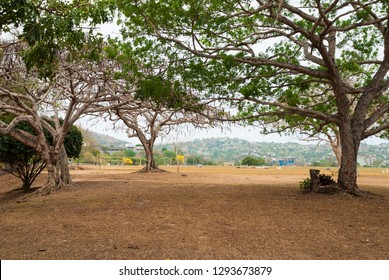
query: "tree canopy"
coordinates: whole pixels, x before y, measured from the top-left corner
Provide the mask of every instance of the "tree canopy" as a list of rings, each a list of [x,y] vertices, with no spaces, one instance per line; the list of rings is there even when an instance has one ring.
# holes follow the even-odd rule
[[[20,40],[26,42],[29,47],[23,53],[23,57],[28,69],[35,67],[38,69],[41,76],[52,76],[57,62],[58,53],[65,47],[75,52],[81,51],[85,44],[94,44],[102,39],[94,33],[94,28],[98,25],[110,21],[112,17],[112,8],[107,1],[96,1],[92,2],[88,0],[69,1],[53,0],[48,1],[34,0],[2,0],[0,6],[0,12],[1,16],[0,25],[0,33],[7,32],[13,33]],[[97,59],[99,52],[99,48],[91,48],[89,53],[87,54],[90,59]]]
[[[208,0],[198,2],[177,0],[159,1],[139,1],[132,3],[118,0],[118,5],[123,14],[126,29],[134,36],[148,38],[152,36],[182,53],[179,58],[186,58],[188,67],[183,76],[192,77],[192,82],[200,84],[218,99],[228,101],[240,111],[238,117],[254,120],[264,125],[266,131],[282,131],[299,127],[303,130],[312,129],[312,124],[322,132],[328,126],[335,125],[339,131],[342,156],[338,180],[341,187],[353,193],[358,193],[356,181],[356,160],[360,143],[365,138],[381,133],[389,128],[388,118],[389,104],[388,94],[389,46],[388,2],[384,0],[374,1],[365,0],[349,1],[315,1],[311,0],[289,1],[285,0],[263,1]]]

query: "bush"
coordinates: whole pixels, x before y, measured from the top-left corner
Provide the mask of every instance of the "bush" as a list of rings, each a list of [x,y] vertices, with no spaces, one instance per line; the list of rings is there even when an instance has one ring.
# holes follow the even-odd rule
[[[300,191],[308,192],[311,191],[311,179],[309,178],[308,178],[304,179],[305,180],[299,182],[299,187]]]

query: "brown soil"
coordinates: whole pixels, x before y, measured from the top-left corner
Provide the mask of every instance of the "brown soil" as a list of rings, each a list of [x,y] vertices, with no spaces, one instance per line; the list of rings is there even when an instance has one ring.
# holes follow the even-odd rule
[[[58,192],[48,196],[33,196],[22,202],[16,202],[24,194],[17,189],[21,182],[9,175],[0,175],[0,259],[7,259],[389,259],[389,173],[382,173],[382,170],[360,170],[359,185],[373,195],[356,197],[345,194],[323,195],[301,194],[298,190],[299,181],[308,176],[308,168],[239,169],[232,167],[209,168],[181,167],[179,175],[174,167],[165,167],[172,172],[151,174],[129,173],[138,170],[133,167],[119,168],[107,167],[100,168],[86,167],[71,172],[78,188]],[[46,175],[42,174],[37,183],[43,183]]]

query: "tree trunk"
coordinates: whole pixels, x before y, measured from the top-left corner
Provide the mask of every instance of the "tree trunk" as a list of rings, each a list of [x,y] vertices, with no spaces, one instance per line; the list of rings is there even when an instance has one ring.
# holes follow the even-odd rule
[[[62,145],[60,156],[59,164],[61,169],[61,178],[62,182],[66,185],[71,186],[73,185],[73,181],[71,179],[69,168],[68,156],[67,155],[64,145]]]
[[[146,161],[145,172],[152,172],[152,170],[157,169],[158,169],[157,165],[155,163],[153,152],[149,146],[146,150],[145,148],[146,156]]]
[[[352,133],[351,126],[343,125],[340,127],[341,137],[341,142],[342,152],[341,165],[339,169],[338,180],[339,187],[345,191],[352,194],[359,195],[360,193],[357,184],[357,156],[359,148],[360,143],[361,142],[354,138]]]
[[[164,170],[160,169],[156,164],[154,159],[153,148],[155,140],[155,139],[146,140],[146,138],[144,137],[138,137],[140,140],[144,148],[146,155],[146,164],[144,168],[137,172],[142,173],[149,173],[160,172],[164,172]]]
[[[336,157],[338,165],[340,166],[341,165],[342,151],[339,132],[340,131],[334,130],[334,135],[327,134],[327,137],[329,141],[331,147]]]
[[[319,176],[320,170],[310,169],[311,188],[311,191],[315,193],[318,193],[319,187]]]
[[[60,154],[49,153],[51,155],[45,155],[44,158],[48,175],[47,181],[45,185],[38,189],[37,193],[41,195],[47,195],[53,193],[53,192],[61,189],[68,188],[73,186],[70,176],[68,165],[68,161],[65,149],[62,146]]]
[[[342,154],[342,150],[340,144],[336,145],[332,145],[331,143],[331,147],[336,157],[337,162],[340,167],[341,164]]]

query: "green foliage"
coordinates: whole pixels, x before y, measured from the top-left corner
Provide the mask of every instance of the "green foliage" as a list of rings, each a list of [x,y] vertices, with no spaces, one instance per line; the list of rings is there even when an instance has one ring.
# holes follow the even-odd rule
[[[326,159],[322,159],[319,161],[313,161],[311,164],[311,166],[328,167],[337,167],[338,165],[335,158],[324,158]]]
[[[4,135],[0,135],[0,162],[8,163],[12,164],[18,161],[29,162],[29,160],[36,156],[36,151],[33,149],[13,139],[12,137]],[[16,128],[30,133],[34,135],[34,131],[28,123],[22,122],[17,125]],[[10,121],[9,117],[2,116],[0,119],[3,121],[9,122]]]
[[[242,159],[241,163],[242,165],[253,166],[262,166],[266,164],[266,160],[263,158],[258,158],[249,156]]]
[[[195,102],[195,97],[188,95],[186,91],[182,87],[178,81],[172,82],[163,78],[159,76],[152,76],[140,81],[138,84],[138,90],[136,91],[135,98],[139,99],[139,100],[152,102],[154,104],[159,107],[163,107],[173,109],[178,109],[186,106],[191,105]]]
[[[163,156],[169,158],[175,159],[176,155],[176,153],[174,151],[168,150],[167,149],[163,151]]]
[[[82,155],[82,159],[84,163],[94,164],[97,163],[97,158],[90,152],[86,152]]]
[[[54,74],[54,70],[56,66],[57,53],[65,48],[69,51],[78,55],[79,50],[85,45],[89,44],[94,45],[99,39],[97,35],[93,33],[93,29],[97,24],[101,24],[107,22],[111,19],[113,6],[107,1],[96,1],[92,2],[87,0],[71,1],[54,0],[50,1],[26,0],[1,0],[0,5],[1,16],[0,25],[0,31],[8,31],[15,28],[21,27],[21,32],[18,38],[26,42],[29,47],[23,54],[24,59],[28,68],[36,67],[39,71],[40,75],[44,77],[50,77]],[[90,48],[87,57],[96,59],[99,55],[99,49],[95,48]],[[85,30],[86,26],[89,30]]]
[[[311,179],[309,178],[308,178],[304,179],[305,180],[299,182],[299,187],[300,191],[307,192],[311,191]]]
[[[124,156],[127,157],[134,157],[136,156],[136,152],[133,150],[125,150],[124,152]]]
[[[6,135],[0,135],[0,162],[6,163],[12,167],[10,173],[21,179],[23,184],[23,189],[27,192],[36,178],[41,172],[45,168],[45,164],[39,154],[33,149],[17,141],[11,137]],[[81,151],[83,138],[80,130],[76,126],[72,126],[69,131],[64,140],[64,146],[69,158],[75,158],[79,157]],[[34,135],[35,133],[31,125],[26,122],[22,122],[15,126],[16,128],[27,132]],[[7,123],[11,122],[13,118],[11,115],[2,115],[0,119]],[[47,141],[50,143],[52,142],[52,136],[46,131],[45,133]]]
[[[73,125],[69,130],[69,131],[65,137],[64,142],[64,146],[68,157],[70,158],[74,158],[74,159],[79,157],[83,146],[83,137],[82,133],[77,127]]]
[[[0,31],[9,31],[9,25],[14,25],[12,26],[18,27],[27,19],[38,14],[38,11],[34,5],[33,1],[25,0],[2,0],[0,6],[1,15],[0,22]]]
[[[175,56],[181,64],[181,76],[185,83],[192,85],[218,100],[226,98],[226,103],[235,109],[236,117],[247,119],[247,124],[261,124],[264,133],[289,133],[302,132],[311,137],[322,137],[324,132],[340,126],[340,141],[355,142],[355,153],[361,140],[388,127],[387,109],[388,101],[378,100],[377,96],[387,96],[388,87],[384,59],[388,41],[387,23],[388,1],[363,1],[357,4],[345,1],[314,1],[310,0],[288,1],[289,8],[283,8],[279,1],[267,1],[265,5],[254,1],[213,0],[199,1],[170,0],[162,1],[138,1],[132,5],[123,0],[118,0],[118,9],[124,14],[123,25],[126,34],[149,40],[154,37],[158,43],[165,45],[165,53],[148,52],[148,62],[158,55]],[[343,152],[343,157],[350,159],[355,158]],[[148,42],[148,49],[153,51],[152,44]]]

